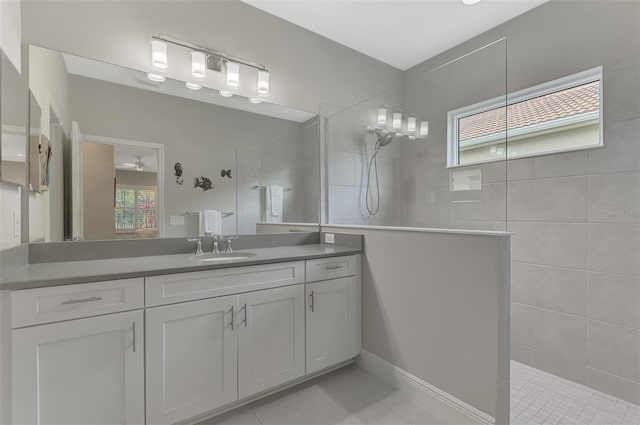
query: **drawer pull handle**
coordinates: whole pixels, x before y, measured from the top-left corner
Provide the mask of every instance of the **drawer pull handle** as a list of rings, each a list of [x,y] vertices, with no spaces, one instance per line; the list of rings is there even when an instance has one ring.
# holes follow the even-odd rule
[[[132,349],[135,354],[136,350],[136,324],[137,323],[133,322],[132,327],[132,334],[133,340]]]
[[[335,270],[343,268],[343,266],[339,265],[335,265],[337,266],[328,266],[327,265],[326,270]]]
[[[234,323],[234,307],[232,304],[231,309],[231,329],[233,332],[235,324]]]
[[[311,303],[310,308],[311,308],[311,312],[314,312],[315,310],[315,300],[314,291],[311,291],[310,295],[311,299]]]
[[[244,310],[244,317],[243,321],[245,329],[247,326],[248,328],[248,321],[247,323],[248,317],[247,304],[245,303],[242,309]]]
[[[64,301],[61,302],[61,305],[66,305],[82,303],[89,302],[98,301],[102,300],[102,296],[92,296],[94,297],[90,297],[81,299],[72,299]]]

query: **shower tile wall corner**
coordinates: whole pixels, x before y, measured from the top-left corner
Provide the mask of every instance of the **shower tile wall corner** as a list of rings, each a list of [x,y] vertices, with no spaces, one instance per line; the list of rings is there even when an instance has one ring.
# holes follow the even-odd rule
[[[633,403],[640,404],[640,115],[637,108],[640,91],[639,84],[620,85],[619,81],[639,81],[640,67],[635,63],[622,68],[604,64],[604,148],[593,150],[508,161],[508,230],[515,232],[512,242],[512,359],[583,384]]]

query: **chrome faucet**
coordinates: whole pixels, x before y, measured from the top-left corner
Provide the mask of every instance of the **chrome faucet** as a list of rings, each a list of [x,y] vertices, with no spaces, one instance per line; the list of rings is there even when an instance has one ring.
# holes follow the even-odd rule
[[[188,242],[197,242],[195,256],[203,256],[204,254],[202,248],[202,242],[200,238],[195,238],[191,239],[188,239]]]
[[[219,254],[220,252],[219,247],[219,243],[222,238],[222,235],[218,235],[214,234],[212,237],[213,244],[212,245],[212,249],[211,253],[214,254]]]
[[[237,237],[232,237],[228,236],[226,241],[225,252],[228,253],[233,253],[232,242],[234,240],[239,238]]]

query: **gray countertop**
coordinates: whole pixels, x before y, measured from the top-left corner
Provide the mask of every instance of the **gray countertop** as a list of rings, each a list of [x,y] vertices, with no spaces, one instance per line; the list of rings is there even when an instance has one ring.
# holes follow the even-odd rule
[[[0,290],[13,290],[117,279],[138,277],[207,270],[281,262],[340,256],[361,253],[359,249],[323,244],[312,244],[292,246],[239,250],[233,252],[239,256],[244,252],[257,254],[242,260],[207,263],[200,263],[194,259],[193,254],[161,255],[155,256],[60,262],[31,264],[23,267],[8,275],[4,276],[0,282]]]

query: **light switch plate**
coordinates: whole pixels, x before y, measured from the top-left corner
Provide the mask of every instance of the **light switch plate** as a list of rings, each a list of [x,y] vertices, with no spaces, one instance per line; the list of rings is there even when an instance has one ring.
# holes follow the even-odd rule
[[[184,225],[185,223],[184,216],[170,216],[170,225]]]
[[[335,242],[335,235],[331,233],[326,233],[325,236],[325,243],[330,244],[334,244]]]
[[[20,211],[14,211],[14,238],[17,238],[21,236],[21,215]]]

